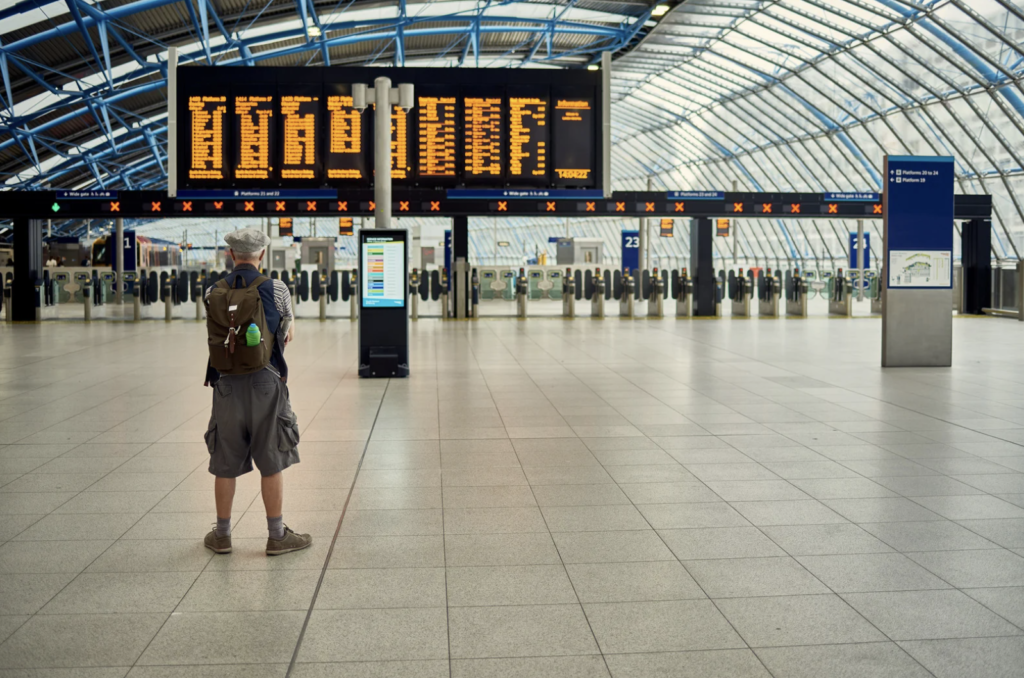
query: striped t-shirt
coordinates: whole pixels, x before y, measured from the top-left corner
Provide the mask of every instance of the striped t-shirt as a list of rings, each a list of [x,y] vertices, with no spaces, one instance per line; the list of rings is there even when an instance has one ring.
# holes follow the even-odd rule
[[[273,295],[276,309],[280,314],[282,318],[294,318],[293,313],[290,293],[286,284],[282,281],[278,279],[271,279],[273,290]],[[209,286],[206,291],[205,296],[208,299],[213,286]]]

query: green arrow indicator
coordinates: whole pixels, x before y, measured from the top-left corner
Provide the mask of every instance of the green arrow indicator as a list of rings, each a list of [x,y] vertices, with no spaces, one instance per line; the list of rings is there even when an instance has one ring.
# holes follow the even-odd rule
[[[52,211],[55,213],[59,211],[60,210],[60,206],[59,204],[55,202],[51,207]]]

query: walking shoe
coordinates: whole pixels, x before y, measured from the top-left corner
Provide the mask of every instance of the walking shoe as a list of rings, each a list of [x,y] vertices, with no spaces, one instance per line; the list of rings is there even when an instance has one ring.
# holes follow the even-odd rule
[[[284,527],[284,537],[280,540],[268,539],[266,550],[266,555],[271,556],[280,555],[304,549],[308,547],[312,544],[312,537],[308,534],[297,534],[286,525]]]
[[[204,546],[218,554],[227,554],[232,552],[232,548],[231,535],[218,537],[215,530],[211,530],[205,537],[204,542]]]

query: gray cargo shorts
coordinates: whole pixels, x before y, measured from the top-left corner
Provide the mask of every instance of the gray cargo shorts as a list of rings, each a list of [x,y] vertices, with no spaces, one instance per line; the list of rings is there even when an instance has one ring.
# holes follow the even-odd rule
[[[300,461],[298,454],[299,433],[296,417],[290,405],[288,388],[270,368],[247,375],[223,375],[214,387],[212,414],[205,438],[210,456],[209,472],[218,477],[235,478],[251,471],[254,463],[264,477],[273,475]]]

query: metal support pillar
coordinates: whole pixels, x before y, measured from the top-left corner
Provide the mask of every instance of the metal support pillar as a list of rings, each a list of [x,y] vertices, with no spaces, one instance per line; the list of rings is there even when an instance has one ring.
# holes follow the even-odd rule
[[[692,302],[691,311],[693,316],[716,316],[716,280],[713,263],[713,248],[714,226],[711,218],[702,217],[691,220],[690,239],[690,262],[689,271],[692,281]]]
[[[374,82],[375,115],[374,166],[375,228],[380,229],[390,228],[392,206],[391,202],[392,186],[391,163],[391,115],[392,111],[390,102],[391,80],[386,77],[377,77]]]
[[[864,280],[865,276],[864,227],[864,220],[857,220],[857,247],[856,274],[857,296],[857,301],[863,301]]]
[[[115,304],[119,306],[123,305],[124,279],[124,228],[123,219],[119,217],[115,219],[115,232],[116,238],[115,251],[116,271],[115,284]]]
[[[12,291],[11,296],[12,316],[14,322],[39,321],[40,305],[39,293],[42,277],[43,264],[42,255],[42,221],[16,217],[13,221],[14,237],[14,278],[11,284]]]

